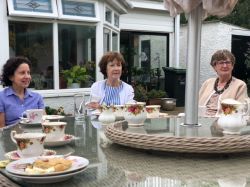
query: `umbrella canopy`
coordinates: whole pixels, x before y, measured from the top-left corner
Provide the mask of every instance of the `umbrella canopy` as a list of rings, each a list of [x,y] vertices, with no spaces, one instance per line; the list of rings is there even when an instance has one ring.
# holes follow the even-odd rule
[[[164,1],[166,9],[169,10],[171,16],[175,17],[176,15],[184,12],[185,13],[189,13],[193,10],[197,9],[200,4],[202,4],[203,13],[203,18],[207,17],[209,15],[215,15],[221,17],[225,16],[231,13],[231,12],[235,6],[238,1],[239,0],[166,0]]]
[[[202,19],[204,19],[209,15],[215,15],[221,17],[225,16],[231,13],[236,4],[239,0],[164,0],[165,8],[169,11],[171,16],[175,16],[181,13],[188,13],[188,35],[187,37],[188,41],[186,62],[187,64],[186,79],[186,83],[185,106],[185,118],[184,123],[187,125],[198,125],[198,93],[199,89],[198,87],[199,83],[200,69],[200,53],[201,35],[201,31]]]

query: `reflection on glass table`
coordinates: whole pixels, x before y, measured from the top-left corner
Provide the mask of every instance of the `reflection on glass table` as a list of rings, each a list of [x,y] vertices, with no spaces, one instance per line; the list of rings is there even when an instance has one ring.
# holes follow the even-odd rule
[[[243,187],[246,182],[246,186],[250,184],[250,153],[238,154],[215,154],[209,155],[184,153],[173,153],[149,150],[131,148],[112,143],[107,143],[105,135],[105,129],[109,126],[103,126],[99,123],[98,127],[93,125],[91,118],[87,116],[83,121],[79,120],[75,121],[74,118],[67,117],[61,120],[67,121],[66,133],[79,137],[69,144],[58,147],[48,147],[54,150],[59,154],[64,154],[71,151],[74,151],[73,155],[82,156],[90,160],[89,168],[85,171],[64,182],[59,183],[39,185],[40,184],[33,184],[14,178],[10,178],[23,186],[40,187],[71,187],[84,186],[88,187],[99,186],[149,186],[156,187],[160,186],[173,187],[184,186],[191,187],[195,186],[204,187],[211,186],[220,187],[225,187],[231,181],[237,181]],[[23,125],[17,125],[17,126],[7,129],[0,133],[0,158],[4,159],[4,153],[16,149],[9,136],[10,130],[14,129],[20,132],[39,131],[42,129],[38,127],[28,128]],[[158,125],[152,126],[145,124],[145,130],[137,129],[137,133],[147,133],[156,135],[163,131],[164,136],[171,136],[176,133],[176,128],[175,119],[171,118],[162,121],[162,125],[158,124],[157,120],[153,120],[155,125],[156,121]],[[6,174],[5,169],[0,169],[2,173]],[[182,137],[180,132],[178,136]],[[104,147],[103,141],[106,143]]]
[[[154,150],[176,152],[205,153],[225,153],[242,152],[246,152],[250,151],[250,135],[249,126],[244,127],[239,134],[231,135],[223,134],[222,129],[218,126],[217,122],[217,118],[199,118],[199,125],[195,126],[196,125],[182,125],[185,118],[173,117],[163,118],[148,119],[145,121],[143,126],[135,128],[131,126],[125,121],[120,121],[115,123],[108,126],[106,132],[107,137],[111,139],[114,142],[123,145],[149,150]]]

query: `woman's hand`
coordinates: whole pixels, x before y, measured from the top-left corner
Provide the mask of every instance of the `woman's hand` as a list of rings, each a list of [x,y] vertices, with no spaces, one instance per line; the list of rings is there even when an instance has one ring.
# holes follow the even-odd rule
[[[100,108],[100,104],[97,102],[90,102],[87,104],[85,105],[90,109],[96,109]]]
[[[5,113],[1,112],[0,115],[0,128],[5,127]]]

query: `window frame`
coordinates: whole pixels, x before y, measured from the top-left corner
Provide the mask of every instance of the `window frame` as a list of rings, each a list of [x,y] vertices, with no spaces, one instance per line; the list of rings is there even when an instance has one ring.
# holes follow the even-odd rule
[[[114,19],[114,26],[119,29],[120,27],[120,15],[118,13],[114,12],[113,16],[114,15],[113,21]],[[115,19],[116,15],[118,18],[118,25],[116,25]]]
[[[38,12],[25,11],[15,10],[14,7],[14,0],[7,0],[7,3],[9,16],[17,16],[28,17],[26,16],[30,17],[43,18],[57,18],[58,16],[57,5],[56,0],[50,0],[52,9],[52,13],[48,13]]]
[[[94,4],[95,16],[95,17],[82,16],[68,15],[63,14],[63,7],[62,9],[63,5],[62,0],[57,0],[58,6],[58,18],[60,19],[76,21],[80,21],[95,22],[99,22],[100,20],[99,12],[98,3],[97,1],[83,0],[85,1],[77,0],[72,0],[72,2],[83,2],[90,3]]]
[[[106,29],[110,32],[108,33],[109,37],[109,41],[108,39],[109,45],[109,49],[110,47],[109,51],[118,51],[119,53],[120,49],[120,30],[116,29],[113,28],[108,25],[104,25],[103,28],[103,36],[104,34],[104,30]],[[116,33],[117,35],[117,39],[118,37],[117,42],[117,48],[119,49],[115,50],[113,48],[113,33]],[[103,45],[105,44],[103,41]],[[104,52],[106,52],[105,50]]]
[[[110,6],[106,5],[104,7],[104,23],[109,25],[112,26],[113,22],[113,10]],[[107,9],[111,11],[111,21],[110,23],[107,19],[106,21],[106,11]]]

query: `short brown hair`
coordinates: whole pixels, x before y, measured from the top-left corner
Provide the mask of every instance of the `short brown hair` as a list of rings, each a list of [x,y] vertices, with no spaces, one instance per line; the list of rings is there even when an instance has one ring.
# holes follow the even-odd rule
[[[210,62],[211,66],[215,66],[217,61],[225,60],[230,59],[230,60],[234,66],[235,62],[235,57],[230,51],[226,49],[221,49],[223,50],[219,50],[217,51],[213,54]]]
[[[126,70],[126,64],[124,59],[121,53],[117,52],[108,52],[104,54],[101,59],[99,63],[100,71],[106,78],[107,76],[107,65],[108,63],[113,61],[115,59],[120,62],[121,62],[122,68],[122,72],[123,74]]]

